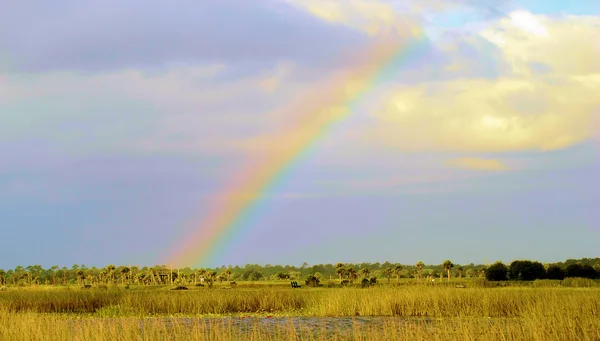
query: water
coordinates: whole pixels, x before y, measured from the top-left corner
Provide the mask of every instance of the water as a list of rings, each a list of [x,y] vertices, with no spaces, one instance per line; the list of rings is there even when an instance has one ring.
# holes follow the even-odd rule
[[[435,319],[429,318],[374,317],[235,317],[213,318],[183,318],[153,318],[142,321],[139,327],[143,333],[145,323],[162,322],[172,327],[179,326],[200,327],[208,333],[213,327],[218,330],[229,329],[238,331],[242,333],[251,333],[258,328],[262,332],[275,334],[279,331],[286,331],[295,330],[298,336],[317,335],[347,335],[358,330],[368,330],[388,328],[393,325],[397,327],[407,324],[418,324],[424,328],[434,328]]]

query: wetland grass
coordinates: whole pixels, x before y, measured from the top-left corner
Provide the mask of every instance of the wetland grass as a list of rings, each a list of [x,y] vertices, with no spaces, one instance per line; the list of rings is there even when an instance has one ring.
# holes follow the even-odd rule
[[[10,288],[0,294],[0,340],[241,340],[379,340],[383,339],[434,340],[600,340],[600,287],[572,288],[545,286],[487,288],[483,287],[456,288],[449,286],[399,286],[383,285],[375,288],[304,288],[297,290],[275,286],[246,288],[242,287],[230,290],[206,289],[183,291],[170,291],[166,288],[144,288],[96,290],[65,289],[43,290]],[[341,327],[334,321],[356,321]],[[328,327],[319,325],[319,321],[331,321]]]

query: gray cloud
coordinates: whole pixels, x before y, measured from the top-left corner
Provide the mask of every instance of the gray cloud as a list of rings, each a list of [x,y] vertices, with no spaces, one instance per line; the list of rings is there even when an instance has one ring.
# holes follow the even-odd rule
[[[111,69],[148,67],[152,68],[171,63],[226,62],[254,62],[269,63],[281,59],[293,59],[307,62],[326,59],[329,54],[351,46],[365,38],[361,34],[344,28],[328,25],[307,13],[298,10],[281,1],[273,0],[179,1],[162,1],[158,0],[129,2],[111,0],[100,2],[83,2],[69,0],[45,6],[36,1],[4,2],[0,7],[0,55],[8,56],[17,69],[28,71],[70,69],[90,71]]]

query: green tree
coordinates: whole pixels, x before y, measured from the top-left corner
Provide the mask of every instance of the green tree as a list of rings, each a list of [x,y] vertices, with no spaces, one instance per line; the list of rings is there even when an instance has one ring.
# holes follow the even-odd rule
[[[252,269],[248,269],[242,274],[242,278],[245,280],[253,281],[257,281],[264,277],[263,276],[259,271]]]
[[[120,270],[121,274],[122,284],[124,284],[126,279],[129,283],[129,276],[128,276],[131,270],[129,267],[124,267]]]
[[[422,261],[418,261],[415,266],[418,274],[418,276],[421,280],[422,276],[422,272],[424,264]]]
[[[489,266],[485,271],[485,275],[487,280],[494,281],[503,281],[507,280],[508,268],[501,262],[499,261]]]
[[[593,279],[598,277],[598,273],[596,271],[591,265],[583,263],[584,264],[578,263],[572,263],[567,266],[565,270],[565,277],[575,277],[588,278]]]
[[[80,269],[76,271],[77,279],[78,284],[80,285],[84,285],[85,275],[83,270]]]
[[[359,274],[361,278],[368,278],[370,273],[370,271],[369,269],[365,267],[366,268],[362,268],[359,270]]]
[[[462,278],[463,270],[464,270],[462,266],[459,265],[457,268],[459,279]]]
[[[62,276],[63,276],[62,280],[62,284],[65,285],[68,283],[67,277],[68,269],[66,266],[64,266],[61,268]]]
[[[396,275],[398,283],[399,281],[400,283],[400,277],[403,269],[402,265],[396,265],[394,268],[394,274]]]
[[[114,272],[116,268],[116,266],[112,264],[110,264],[106,266],[106,270],[108,279],[110,282],[110,283],[114,283]]]
[[[335,266],[335,270],[338,275],[340,279],[340,281],[342,281],[346,272],[345,264],[343,263],[337,263]]]
[[[390,278],[391,278],[394,271],[391,267],[386,267],[383,272],[385,277],[387,278],[388,283],[390,282]]]
[[[450,281],[451,275],[451,270],[454,266],[454,264],[449,260],[445,260],[442,265],[443,269],[447,272],[448,281]]]
[[[546,271],[541,263],[537,262],[533,262],[528,260],[516,260],[511,263],[508,270],[509,274],[511,280],[520,280],[529,281],[537,279],[543,279],[546,275]]]
[[[565,277],[565,271],[558,265],[554,264],[549,266],[546,272],[546,276],[548,279],[559,280],[563,280]]]
[[[51,266],[52,273],[53,281],[53,285],[56,285],[57,283],[57,279],[56,274],[59,269],[59,266],[57,265],[53,265],[55,266]]]
[[[354,282],[355,279],[357,279],[357,273],[354,269],[353,267],[348,267],[346,270],[347,277],[350,282]]]

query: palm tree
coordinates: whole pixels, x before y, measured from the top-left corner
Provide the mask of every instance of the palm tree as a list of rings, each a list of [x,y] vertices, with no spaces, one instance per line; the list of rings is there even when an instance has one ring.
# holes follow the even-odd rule
[[[58,265],[53,265],[55,266],[51,266],[50,270],[51,269],[53,273],[53,285],[56,285],[57,284],[56,275],[56,271],[60,270]]]
[[[349,281],[352,282],[357,278],[357,274],[355,270],[351,267],[346,270],[346,271]]]
[[[417,268],[419,278],[422,278],[422,271],[424,264],[422,261],[418,261],[416,264],[416,270]]]
[[[383,270],[385,277],[387,277],[388,283],[390,282],[390,279],[393,273],[393,269],[390,267],[387,268]]]
[[[449,260],[445,260],[442,265],[443,269],[447,272],[448,280],[449,282],[450,280],[451,275],[450,271],[453,266],[454,268],[454,264]]]
[[[463,268],[462,266],[458,266],[457,269],[459,276],[459,278],[462,278],[462,274],[464,269]]]
[[[77,279],[78,284],[80,285],[84,285],[85,275],[83,270],[80,269],[76,271]]]
[[[6,273],[5,270],[1,269],[0,270],[0,285],[5,285],[6,279],[5,281],[5,277]]]
[[[367,268],[363,268],[359,270],[359,276],[360,274],[362,278],[368,278],[370,273],[370,270]]]
[[[207,271],[206,273],[206,277],[209,287],[212,287],[215,280],[217,276],[217,272],[215,271]]]
[[[108,275],[108,277],[111,283],[115,282],[114,281],[114,272],[116,268],[115,265],[111,264],[110,264],[106,266],[106,270]]]
[[[67,284],[67,272],[68,270],[66,266],[63,266],[61,269],[61,270],[63,274],[63,284]]]
[[[345,264],[341,263],[337,263],[335,266],[335,270],[339,276],[340,277],[340,281],[342,281],[345,274],[346,273]]]
[[[128,275],[130,271],[130,268],[126,267],[123,267],[121,270],[122,278],[122,284],[124,284],[124,280],[127,279],[128,279]]]
[[[394,269],[394,272],[396,275],[398,283],[400,280],[400,275],[403,269],[402,265],[396,265]]]
[[[141,283],[145,285],[146,285],[149,283],[151,276],[148,276],[146,272],[138,272],[135,277],[138,284]]]

